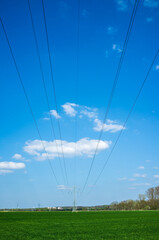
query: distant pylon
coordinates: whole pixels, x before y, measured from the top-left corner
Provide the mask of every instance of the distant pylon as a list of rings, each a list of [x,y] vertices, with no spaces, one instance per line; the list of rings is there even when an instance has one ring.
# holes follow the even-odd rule
[[[73,206],[73,210],[71,211],[76,212],[77,211],[76,204],[76,187],[74,185],[74,197]]]

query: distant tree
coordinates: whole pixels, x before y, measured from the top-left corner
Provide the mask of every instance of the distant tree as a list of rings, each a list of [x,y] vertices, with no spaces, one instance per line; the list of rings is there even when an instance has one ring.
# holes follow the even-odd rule
[[[125,201],[123,201],[118,204],[118,209],[121,210],[125,210]]]
[[[135,201],[134,201],[130,199],[131,200],[127,200],[125,203],[125,209],[128,210],[133,210],[135,205]]]
[[[118,203],[119,202],[115,201],[110,204],[112,206],[110,206],[112,210],[118,210]]]
[[[146,193],[148,200],[153,201],[154,201],[155,197],[155,189],[153,188],[149,188]]]
[[[158,186],[156,188],[155,186],[154,196],[155,194],[155,199],[159,200],[159,186]]]
[[[138,209],[144,210],[149,209],[148,203],[147,203],[145,194],[139,194],[139,201],[137,201],[136,206],[137,210]]]
[[[154,210],[158,208],[158,203],[157,199],[158,193],[158,187],[154,188],[149,188],[146,193],[150,207],[150,209]]]
[[[146,197],[145,194],[139,194],[139,201],[145,201]]]

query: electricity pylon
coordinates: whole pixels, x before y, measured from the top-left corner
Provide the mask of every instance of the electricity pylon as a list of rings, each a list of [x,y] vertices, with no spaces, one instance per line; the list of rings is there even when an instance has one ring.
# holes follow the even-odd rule
[[[73,210],[71,211],[76,212],[77,208],[76,207],[76,187],[74,185],[74,197],[73,206]]]

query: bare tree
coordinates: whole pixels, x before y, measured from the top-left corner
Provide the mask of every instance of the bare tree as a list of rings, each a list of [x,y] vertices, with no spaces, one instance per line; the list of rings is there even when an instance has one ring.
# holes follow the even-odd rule
[[[155,187],[155,193],[154,191],[155,199],[158,200],[159,200],[159,186]]]
[[[139,194],[139,201],[145,201],[146,197],[145,194]]]
[[[148,199],[148,200],[153,201],[155,200],[155,189],[153,188],[149,188],[146,193],[146,195]]]

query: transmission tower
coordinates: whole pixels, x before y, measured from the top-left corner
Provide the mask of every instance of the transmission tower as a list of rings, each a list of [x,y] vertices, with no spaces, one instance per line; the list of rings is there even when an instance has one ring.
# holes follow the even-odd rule
[[[76,212],[77,211],[76,202],[76,187],[74,185],[74,195],[73,193],[74,199],[73,204],[73,208],[72,212]]]

